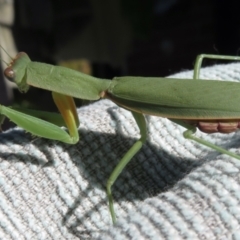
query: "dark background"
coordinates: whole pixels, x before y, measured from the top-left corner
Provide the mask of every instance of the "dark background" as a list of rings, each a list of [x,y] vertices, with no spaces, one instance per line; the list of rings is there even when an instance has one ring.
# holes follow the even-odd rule
[[[126,59],[127,74],[132,75],[155,76],[164,76],[174,73],[183,69],[191,69],[196,55],[202,53],[212,53],[236,55],[238,52],[240,44],[240,19],[239,14],[240,2],[231,0],[160,0],[120,0],[120,9],[123,19],[127,21],[132,32],[132,39]],[[23,50],[29,54],[33,60],[50,62],[54,63],[54,60],[50,58],[62,47],[79,33],[92,19],[93,10],[90,1],[86,0],[70,0],[66,1],[42,0],[15,0],[15,6],[16,16],[13,31],[17,46],[19,50]],[[112,78],[117,73],[121,74],[121,69],[116,69],[116,73],[113,71]],[[109,75],[107,66],[105,75]],[[105,8],[109,8],[106,4]]]
[[[89,57],[93,71],[91,73],[97,77],[108,78],[125,75],[140,76],[159,76],[163,77],[184,70],[193,68],[194,61],[197,55],[203,53],[208,53],[232,55],[238,55],[240,44],[240,19],[239,15],[240,1],[226,0],[118,0],[90,0],[70,0],[66,1],[46,0],[15,0],[15,20],[12,29],[17,48],[19,50],[27,52],[32,60],[56,64],[58,59],[88,58],[88,51],[84,48],[84,44],[78,46],[77,38],[94,19],[95,15],[98,11],[96,2],[101,3],[100,8],[106,23],[97,28],[95,32],[108,34],[106,45],[112,53],[119,51],[118,45],[122,44],[127,34],[127,44],[125,44],[121,64],[116,64],[115,59],[110,62],[100,58],[96,59]],[[21,104],[21,102],[35,108],[47,110],[55,109],[50,94],[44,91],[32,88],[26,96],[15,91],[15,103]],[[126,27],[121,29],[118,25],[114,28],[114,13],[110,15],[108,7],[119,13]],[[105,44],[96,38],[94,49]],[[204,62],[205,66],[216,62]],[[109,23],[113,23],[113,27],[108,29]],[[78,102],[79,107],[82,102]]]

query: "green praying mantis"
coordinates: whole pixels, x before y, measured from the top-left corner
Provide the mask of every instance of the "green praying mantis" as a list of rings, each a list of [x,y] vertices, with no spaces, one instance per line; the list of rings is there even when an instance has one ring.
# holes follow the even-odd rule
[[[5,116],[27,131],[36,136],[59,141],[70,144],[74,144],[79,141],[78,128],[79,122],[73,97],[88,100],[97,100],[103,98],[111,100],[119,106],[131,112],[139,128],[141,137],[133,145],[121,159],[118,164],[112,172],[107,182],[107,194],[112,221],[116,223],[116,218],[111,187],[125,167],[137,152],[141,149],[147,138],[147,131],[146,122],[143,114],[153,115],[167,118],[187,129],[183,134],[185,138],[193,140],[199,143],[240,160],[240,156],[194,136],[197,128],[204,132],[209,133],[219,132],[224,133],[230,133],[236,131],[240,126],[240,84],[236,82],[209,80],[199,80],[200,69],[204,58],[231,60],[240,60],[240,57],[212,55],[198,55],[194,68],[193,79],[156,78],[140,77],[116,77],[112,80],[104,79],[99,79],[67,68],[36,62],[32,62],[26,53],[20,52],[16,56],[8,65],[4,72],[8,80],[15,82],[21,92],[27,92],[30,86],[44,89],[52,91],[53,99],[61,114],[0,106],[1,122]],[[67,127],[68,132],[61,128],[63,126]],[[45,120],[41,120],[40,116],[44,116]]]

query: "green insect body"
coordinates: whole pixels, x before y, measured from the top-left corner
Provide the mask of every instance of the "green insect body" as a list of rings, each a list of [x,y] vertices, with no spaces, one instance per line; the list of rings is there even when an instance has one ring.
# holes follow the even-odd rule
[[[124,168],[145,143],[147,136],[146,122],[143,114],[153,115],[167,118],[187,129],[183,134],[185,138],[193,140],[199,143],[240,160],[240,156],[194,136],[197,128],[204,132],[210,133],[217,132],[227,133],[236,131],[239,127],[240,113],[240,84],[236,82],[209,80],[199,80],[199,73],[203,58],[240,60],[239,57],[211,55],[202,55],[198,56],[195,66],[193,79],[154,78],[142,77],[117,77],[112,80],[95,78],[67,68],[53,66],[48,64],[32,62],[26,53],[19,53],[4,71],[5,76],[11,81],[16,83],[21,92],[26,92],[30,86],[36,87],[48,90],[53,92],[53,98],[61,114],[59,115],[49,113],[18,109],[14,109],[1,106],[0,113],[9,118],[18,125],[34,135],[67,143],[74,144],[79,140],[77,128],[79,123],[75,105],[72,97],[89,100],[97,100],[101,98],[107,98],[114,102],[118,105],[132,112],[140,131],[141,138],[136,141],[126,154],[122,158],[111,174],[107,183],[107,194],[109,202],[109,206],[113,222],[115,223],[116,219],[111,188],[114,183]],[[69,134],[63,129],[58,126],[65,126],[69,129]],[[43,115],[47,117],[47,121],[39,119]]]

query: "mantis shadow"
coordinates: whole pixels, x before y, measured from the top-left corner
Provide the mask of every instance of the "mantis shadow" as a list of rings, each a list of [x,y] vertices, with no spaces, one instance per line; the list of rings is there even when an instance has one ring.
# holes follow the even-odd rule
[[[81,238],[88,238],[92,236],[93,231],[90,232],[83,224],[104,206],[107,217],[109,220],[109,214],[107,206],[107,200],[105,192],[106,188],[106,183],[111,173],[121,158],[133,144],[137,140],[120,134],[117,135],[81,129],[80,133],[81,137],[80,142],[75,145],[70,145],[48,140],[38,138],[33,140],[30,134],[27,134],[21,130],[15,129],[10,132],[3,133],[0,137],[0,156],[3,160],[7,160],[12,164],[19,162],[25,163],[27,167],[31,165],[37,165],[42,169],[49,168],[54,174],[55,166],[57,160],[68,173],[67,165],[71,163],[71,170],[76,169],[80,178],[80,183],[87,183],[84,190],[80,185],[75,178],[75,187],[78,188],[79,195],[74,197],[74,201],[69,205],[59,192],[57,185],[55,185],[56,194],[67,207],[67,211],[62,216],[62,225],[66,226],[69,232]],[[147,140],[147,142],[141,150],[137,153],[119,176],[112,188],[113,196],[116,203],[124,207],[124,202],[139,202],[167,191],[174,186],[190,172],[202,165],[208,158],[213,159],[212,154],[203,156],[205,160],[197,161],[193,158],[189,158],[169,152]],[[94,189],[98,189],[105,194],[96,202],[92,202],[90,207],[86,207],[86,199],[90,199]],[[81,215],[77,214],[79,207],[83,208]],[[96,225],[92,228],[99,232],[98,226]],[[235,141],[232,145],[238,145]],[[96,224],[92,220],[91,224]],[[83,226],[79,230],[79,226]]]

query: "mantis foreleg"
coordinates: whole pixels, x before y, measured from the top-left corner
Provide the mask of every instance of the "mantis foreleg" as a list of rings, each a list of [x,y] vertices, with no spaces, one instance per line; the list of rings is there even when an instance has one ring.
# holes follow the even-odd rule
[[[79,138],[77,128],[79,124],[78,117],[76,112],[76,108],[74,103],[72,97],[71,97],[56,93],[53,93],[55,102],[58,108],[62,115],[54,113],[17,108],[13,108],[7,107],[0,105],[0,125],[3,121],[5,116],[9,118],[13,122],[27,131],[36,136],[60,141],[71,144],[78,142]],[[63,129],[59,126],[65,126],[69,129],[69,134]]]

